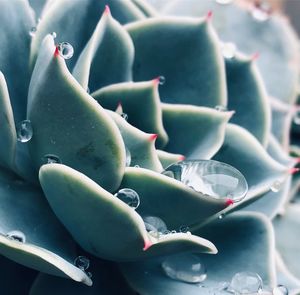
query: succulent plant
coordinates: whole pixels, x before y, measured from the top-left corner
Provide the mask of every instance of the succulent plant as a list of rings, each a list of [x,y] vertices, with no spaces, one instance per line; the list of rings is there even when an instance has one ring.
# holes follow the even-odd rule
[[[170,0],[166,1],[122,0],[50,0],[46,1],[0,0],[0,105],[0,131],[2,139],[0,147],[0,242],[1,264],[5,272],[1,277],[1,294],[173,294],[287,294],[300,294],[299,246],[293,240],[299,229],[300,207],[296,196],[300,177],[296,176],[299,152],[295,135],[290,149],[290,131],[294,116],[294,135],[299,123],[297,101],[299,66],[298,39],[283,16],[270,13],[265,3],[256,2],[255,6],[249,7],[239,1],[219,0]]]

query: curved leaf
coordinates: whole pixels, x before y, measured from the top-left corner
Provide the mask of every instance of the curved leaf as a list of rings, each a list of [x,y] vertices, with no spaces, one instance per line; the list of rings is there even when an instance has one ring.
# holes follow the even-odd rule
[[[185,159],[185,156],[184,156],[180,154],[175,154],[166,152],[162,150],[157,150],[157,152],[159,159],[161,162],[163,167],[165,168],[172,164],[177,162],[182,161]]]
[[[33,12],[27,1],[21,0],[10,0],[12,1],[0,0],[0,37],[1,35],[0,49],[1,53],[0,58],[0,68],[6,78],[7,83],[10,95],[11,104],[14,111],[14,118],[16,123],[25,119],[26,111],[27,92],[30,76],[28,61],[31,38],[29,33],[31,29],[35,24]]]
[[[0,217],[0,253],[5,256],[28,267],[54,275],[69,277],[77,281],[90,285],[92,280],[82,271],[73,265],[74,258],[76,257],[74,242],[58,221],[56,217],[51,210],[41,191],[25,183],[17,181],[1,181],[0,186],[0,196],[1,200]],[[24,243],[8,238],[7,233],[15,230],[20,231],[25,234],[26,242]]]
[[[153,172],[149,170],[130,167],[131,168],[126,168],[121,187],[127,187],[133,189],[139,194],[141,203],[137,210],[138,213],[142,216],[156,216],[162,218],[170,230],[177,230],[182,226],[190,225],[197,222],[200,223],[204,221],[209,217],[221,211],[227,207],[226,200],[210,198],[200,193],[196,192],[184,184],[174,179],[158,173]]]
[[[160,173],[163,169],[155,149],[155,144],[156,134],[147,134],[138,129],[126,122],[126,120],[116,113],[108,110],[108,113],[115,122],[118,127],[120,131],[126,147],[130,153],[130,166],[138,165],[140,167],[156,171]]]
[[[57,32],[57,42],[68,42],[73,45],[75,51],[74,56],[69,62],[71,68],[74,66],[80,54],[86,45],[92,34],[100,18],[100,14],[105,10],[105,5],[109,5],[113,15],[122,24],[144,18],[143,14],[134,4],[129,1],[99,0],[61,0],[57,1],[53,1],[43,13],[43,17],[37,28],[31,47],[31,64],[33,65],[37,57],[39,49],[45,36],[53,32]]]
[[[121,270],[131,287],[141,294],[179,295],[183,294],[196,295],[201,294],[205,295],[212,294],[212,287],[217,287],[219,283],[226,281],[230,281],[232,276],[237,272],[248,271],[258,273],[262,278],[265,284],[270,285],[275,285],[274,241],[272,228],[268,220],[260,215],[251,213],[241,213],[229,217],[221,221],[216,225],[207,229],[206,234],[216,242],[219,246],[219,255],[199,255],[199,257],[207,269],[207,278],[203,283],[203,287],[200,289],[198,284],[190,284],[170,279],[163,272],[161,268],[161,264],[164,258],[141,262],[121,264],[120,266]]]
[[[188,159],[209,159],[216,153],[223,143],[226,125],[233,113],[231,112],[221,112],[214,109],[185,105],[181,105],[163,104],[163,123],[169,137],[169,141],[166,147],[166,151],[174,153],[183,153]]]
[[[156,79],[151,81],[134,83],[131,82],[112,85],[102,88],[91,94],[103,107],[112,110],[116,110],[117,106],[121,104],[123,112],[127,114],[129,123],[147,133],[153,133],[158,135],[157,142],[158,146],[163,146],[168,142],[168,137],[162,123],[162,112],[160,104],[160,100],[158,90],[158,80]]]
[[[244,56],[236,53],[235,57],[231,59],[225,59],[226,63],[226,72],[228,96],[228,109],[236,111],[232,119],[232,122],[243,127],[253,134],[264,146],[267,144],[269,134],[271,127],[271,111],[266,91],[264,85],[254,61],[248,59]]]
[[[154,8],[154,7],[148,4],[147,0],[132,0],[132,1],[136,6],[137,7],[144,13],[146,17],[153,17],[157,16],[158,13],[157,12]]]
[[[216,35],[207,20],[199,19],[161,18],[151,18],[144,21],[137,22],[126,26],[135,46],[135,59],[133,69],[133,76],[135,81],[143,81],[152,79],[153,77],[164,76],[166,81],[160,91],[161,97],[163,102],[192,104],[206,106],[226,105],[226,96],[224,63],[219,48]]]
[[[134,55],[134,48],[131,40],[125,29],[111,16],[109,8],[106,8],[91,38],[81,53],[73,70],[73,75],[85,90],[86,89],[93,91],[107,85],[132,80],[131,71]]]
[[[122,177],[125,165],[125,149],[121,135],[117,127],[102,107],[91,97],[86,93],[69,72],[63,58],[58,55],[51,36],[46,36],[33,73],[29,91],[28,117],[31,121],[34,134],[29,144],[30,152],[35,165],[38,168],[48,160],[44,158],[48,154],[54,154],[64,163],[81,171],[109,190],[114,190],[118,187]]]

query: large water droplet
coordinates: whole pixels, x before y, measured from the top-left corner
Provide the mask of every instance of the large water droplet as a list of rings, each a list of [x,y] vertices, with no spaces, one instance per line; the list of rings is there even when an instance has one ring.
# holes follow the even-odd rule
[[[232,291],[236,294],[255,294],[261,290],[263,286],[262,280],[258,274],[250,272],[241,272],[235,274],[232,279],[230,284],[231,285],[227,288]]]
[[[8,232],[6,235],[7,238],[24,243],[26,242],[26,237],[24,233],[20,231],[16,230],[15,230]]]
[[[166,81],[166,78],[163,76],[159,76],[158,80],[159,78],[159,83],[160,85],[164,85]]]
[[[289,293],[287,287],[283,285],[279,285],[273,289],[273,295],[288,295]]]
[[[23,143],[27,142],[31,139],[33,135],[33,131],[32,126],[30,120],[24,120],[18,124],[17,127],[17,140]]]
[[[143,218],[145,225],[146,229],[148,232],[152,231],[156,231],[161,233],[165,233],[163,232],[167,231],[167,227],[165,223],[161,218],[154,216],[145,216]]]
[[[221,48],[223,56],[223,57],[227,59],[231,59],[235,56],[236,52],[236,45],[233,43],[223,43]]]
[[[126,154],[126,162],[125,163],[126,167],[129,167],[131,163],[131,154],[128,148],[126,147],[125,146]]]
[[[295,112],[295,113],[293,117],[293,121],[295,123],[293,124],[300,125],[300,111],[299,111]]]
[[[37,29],[36,27],[32,27],[29,32],[29,34],[32,38],[36,33]]]
[[[124,188],[120,190],[114,195],[117,197],[129,206],[134,209],[138,208],[139,204],[140,204],[140,200],[139,196],[136,191],[133,190],[129,188]]]
[[[173,279],[189,283],[199,283],[205,280],[207,276],[205,267],[202,263],[198,256],[191,254],[179,254],[181,255],[176,255],[168,257],[162,264],[162,268],[167,276]]]
[[[271,12],[271,8],[270,4],[266,1],[261,1],[256,3],[251,13],[254,19],[259,22],[263,22],[267,21],[270,17]]]
[[[43,158],[44,163],[47,164],[51,164],[56,163],[60,164],[61,162],[60,158],[57,156],[53,154],[46,154]]]
[[[282,181],[277,180],[275,181],[271,184],[270,189],[271,191],[276,193],[279,192],[282,187],[283,184]]]
[[[78,256],[74,261],[74,265],[80,269],[84,271],[88,269],[90,265],[90,261],[87,257],[83,256]]]
[[[245,178],[237,169],[225,163],[211,160],[197,160],[184,161],[173,164],[167,167],[166,170],[172,172],[173,177],[196,191],[217,199],[226,199],[230,198],[233,202],[238,202],[244,198],[248,190],[248,186]]]
[[[63,42],[58,44],[58,49],[60,54],[64,59],[68,59],[72,58],[73,54],[74,54],[74,50],[72,45],[67,42]]]
[[[232,3],[233,0],[216,0],[216,3],[223,5],[226,5]]]

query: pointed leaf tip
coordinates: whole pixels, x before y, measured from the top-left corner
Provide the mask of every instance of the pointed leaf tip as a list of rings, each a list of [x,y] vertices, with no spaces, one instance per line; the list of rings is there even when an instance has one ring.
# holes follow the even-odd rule
[[[206,21],[209,22],[211,21],[213,16],[213,12],[211,10],[209,11],[208,12],[206,16]]]
[[[253,54],[251,58],[252,61],[254,61],[258,60],[259,56],[260,58],[260,54],[261,53],[257,52]]]
[[[150,240],[149,240],[145,241],[145,242],[144,246],[143,251],[147,251],[153,244]]]
[[[293,175],[299,172],[300,170],[300,168],[298,168],[292,167],[294,168],[290,168],[288,172],[290,175]]]
[[[104,14],[108,15],[112,14],[111,13],[109,6],[110,5],[105,5],[105,7]]]
[[[234,201],[231,199],[227,199],[225,204],[227,205],[225,206],[230,206],[234,204]]]
[[[183,161],[187,158],[183,155],[180,155],[178,159],[181,161]]]
[[[57,45],[55,46],[54,57],[58,57],[59,55],[59,49]]]
[[[159,134],[151,134],[149,137],[149,141],[152,142],[150,141],[155,141],[157,139],[158,135]]]

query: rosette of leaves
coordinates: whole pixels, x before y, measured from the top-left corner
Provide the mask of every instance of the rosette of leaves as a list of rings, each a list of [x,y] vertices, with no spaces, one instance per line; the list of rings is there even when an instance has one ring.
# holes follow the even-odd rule
[[[2,266],[6,271],[1,277],[1,293],[6,294],[131,294],[199,294],[199,286],[169,279],[159,266],[169,255],[196,253],[206,266],[208,276],[204,283],[207,289],[231,278],[238,271],[258,272],[265,284],[272,287],[282,282],[294,289],[300,287],[294,276],[299,276],[297,248],[289,249],[289,239],[297,228],[299,208],[295,205],[287,209],[287,218],[275,219],[277,246],[282,259],[276,253],[272,221],[291,198],[291,170],[296,163],[288,155],[286,140],[290,123],[281,128],[284,117],[283,104],[289,114],[296,97],[295,88],[298,72],[290,63],[290,58],[298,58],[298,52],[292,50],[296,39],[281,17],[272,16],[257,37],[267,34],[281,50],[276,57],[273,50],[259,42],[250,34],[258,28],[249,21],[249,12],[236,5],[214,7],[216,18],[212,20],[205,5],[216,5],[214,1],[203,1],[202,11],[194,16],[193,1],[172,1],[159,11],[142,0],[47,0],[42,10],[39,1],[30,2],[36,8],[36,16],[27,0],[1,0],[0,89],[1,117],[0,182],[1,198],[0,249]],[[215,199],[194,190],[177,180],[162,174],[165,167],[184,159],[212,159],[228,163],[243,173],[250,187],[245,199],[233,204],[226,199]],[[262,57],[257,62],[265,79],[261,79],[256,60],[250,55],[235,50],[230,57],[224,53],[224,47],[216,33],[213,22],[221,37],[224,29],[230,41],[235,41],[241,49],[262,46],[266,60]],[[155,237],[148,233],[143,218],[149,216],[160,217],[169,229],[176,232]],[[122,188],[131,188],[139,194],[140,204],[135,210],[114,195]],[[240,26],[246,33],[232,39],[237,32],[229,21],[223,20],[225,12],[232,15],[231,9],[238,11]],[[178,11],[183,2],[190,9],[185,17],[163,15]],[[76,262],[76,257],[89,256],[90,268],[81,265]],[[279,180],[282,187],[278,193],[270,190]],[[269,61],[280,69],[274,74]],[[283,71],[293,78],[286,81],[277,77],[286,77]],[[74,47],[74,55],[68,59],[71,48],[66,42]],[[179,230],[188,226],[191,234]]]

